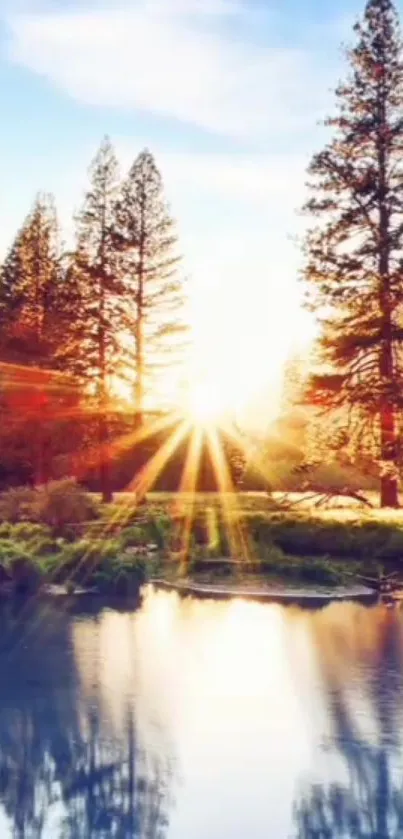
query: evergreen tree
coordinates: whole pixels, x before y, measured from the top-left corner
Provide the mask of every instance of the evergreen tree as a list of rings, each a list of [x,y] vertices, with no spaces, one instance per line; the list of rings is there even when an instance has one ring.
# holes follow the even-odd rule
[[[145,149],[136,159],[123,185],[121,197],[117,208],[119,243],[129,300],[129,313],[128,324],[134,338],[135,404],[137,425],[143,424],[147,391],[151,382],[158,386],[158,375],[177,366],[183,351],[183,337],[186,331],[183,318],[184,288],[179,271],[180,259],[177,253],[177,239],[174,222],[170,215],[164,196],[162,177],[150,152]]]
[[[53,200],[50,196],[39,195],[8,253],[0,273],[0,359],[3,363],[1,374],[0,430],[3,447],[7,445],[6,460],[24,450],[25,467],[29,469],[36,483],[43,484],[50,476],[49,466],[50,454],[60,436],[61,423],[65,424],[72,413],[77,412],[81,394],[76,382],[71,375],[74,348],[71,341],[71,323],[75,322],[74,302],[70,295],[71,287],[60,253],[57,219]],[[25,431],[29,423],[29,434]]]
[[[57,328],[62,312],[61,300],[63,283],[60,262],[57,219],[53,199],[49,196],[40,195],[18,234],[7,255],[0,274],[0,351],[2,360],[52,368],[56,367],[57,343],[60,339],[60,333]]]
[[[312,180],[308,210],[318,221],[307,237],[305,277],[310,287],[310,306],[317,312],[322,330],[320,345],[320,369],[311,382],[314,401],[326,410],[339,410],[346,419],[347,429],[372,428],[380,470],[382,506],[398,507],[398,472],[399,452],[398,415],[402,405],[403,365],[401,316],[403,297],[402,271],[403,219],[403,70],[402,47],[397,16],[391,0],[369,0],[362,22],[355,26],[356,45],[347,52],[351,70],[348,80],[335,91],[339,108],[335,117],[326,121],[334,135],[323,151],[314,157],[309,170]]]
[[[81,314],[76,324],[77,347],[90,379],[94,382],[99,422],[100,474],[101,487],[104,500],[110,499],[107,447],[109,434],[107,419],[112,377],[117,374],[122,355],[123,303],[123,287],[119,277],[119,259],[116,242],[115,211],[119,190],[118,164],[110,140],[105,138],[90,168],[91,185],[86,195],[82,211],[78,218],[77,246],[70,272],[75,279],[77,293],[81,303]]]

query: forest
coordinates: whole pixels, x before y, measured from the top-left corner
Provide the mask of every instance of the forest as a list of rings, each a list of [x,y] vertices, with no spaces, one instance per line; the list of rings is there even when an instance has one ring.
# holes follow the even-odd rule
[[[22,485],[44,486],[51,480],[72,477],[110,501],[114,491],[131,491],[151,460],[159,465],[151,470],[146,489],[182,490],[186,452],[191,448],[197,422],[187,416],[183,393],[192,386],[189,359],[192,335],[187,316],[188,279],[185,275],[177,231],[156,160],[148,149],[141,151],[127,173],[122,173],[111,141],[105,137],[90,167],[87,188],[74,221],[75,235],[69,246],[64,242],[54,197],[39,193],[4,257],[0,273],[0,483],[3,488]],[[325,123],[328,139],[324,148],[313,156],[308,173],[308,197],[304,209],[308,229],[301,245],[301,281],[319,332],[308,359],[290,358],[283,372],[283,397],[275,419],[267,405],[267,421],[258,435],[233,423],[218,423],[214,431],[228,468],[227,489],[323,491],[331,493],[379,489],[381,507],[398,507],[402,457],[401,398],[402,388],[402,238],[403,57],[398,15],[390,0],[371,0],[354,31],[355,44],[346,50],[347,76],[336,88],[334,113]],[[207,491],[220,489],[206,427],[201,429],[200,464],[194,487]],[[254,323],[246,323],[242,341],[246,341]]]

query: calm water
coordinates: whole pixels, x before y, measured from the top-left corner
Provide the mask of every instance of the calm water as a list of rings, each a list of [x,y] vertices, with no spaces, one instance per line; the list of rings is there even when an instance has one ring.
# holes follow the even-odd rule
[[[130,613],[90,604],[78,606],[73,614],[56,603],[27,611],[10,604],[0,610],[0,838],[85,839],[140,837],[147,839],[329,839],[336,837],[386,839],[403,836],[403,612],[380,607],[369,609],[356,605],[333,605],[318,613],[241,602],[221,603],[182,601],[174,594],[148,592],[141,608]]]

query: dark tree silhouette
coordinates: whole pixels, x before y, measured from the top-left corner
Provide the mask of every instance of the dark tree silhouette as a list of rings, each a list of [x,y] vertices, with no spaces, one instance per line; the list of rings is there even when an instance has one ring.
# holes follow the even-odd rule
[[[398,477],[399,449],[397,417],[402,405],[403,363],[401,317],[403,288],[401,280],[403,233],[402,217],[403,83],[402,47],[396,11],[391,0],[368,0],[363,20],[355,26],[356,45],[347,52],[351,74],[337,90],[338,113],[326,122],[333,132],[333,139],[314,157],[309,170],[312,196],[306,208],[318,223],[307,235],[305,278],[308,284],[310,306],[316,311],[322,328],[319,350],[320,366],[311,383],[311,399],[323,409],[338,412],[348,438],[362,439],[364,425],[373,442],[373,457],[378,463],[381,482],[381,505],[398,507]]]

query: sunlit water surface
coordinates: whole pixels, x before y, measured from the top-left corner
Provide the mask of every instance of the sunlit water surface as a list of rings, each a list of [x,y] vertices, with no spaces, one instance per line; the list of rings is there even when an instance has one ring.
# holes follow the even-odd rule
[[[26,608],[9,603],[0,607],[0,837],[24,839],[89,839],[137,837],[148,839],[329,839],[336,837],[385,839],[403,837],[403,611],[381,607],[369,609],[353,604],[337,604],[316,612],[236,601],[227,603],[201,602],[150,590],[139,609],[130,612],[88,602],[69,610],[59,602]]]

